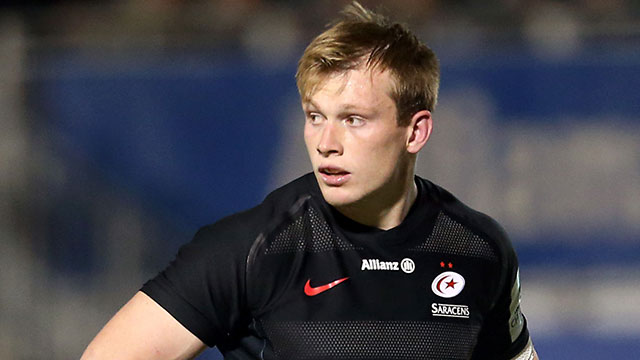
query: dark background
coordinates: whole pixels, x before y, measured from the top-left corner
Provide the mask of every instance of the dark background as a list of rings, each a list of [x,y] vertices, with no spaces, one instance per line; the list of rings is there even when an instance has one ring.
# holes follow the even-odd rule
[[[0,359],[77,359],[89,341],[142,284],[168,263],[181,243],[187,242],[198,227],[259,202],[271,189],[310,170],[302,140],[302,119],[294,78],[296,63],[306,44],[338,13],[346,1],[153,1],[3,1],[0,6],[0,328]],[[434,115],[435,133],[419,159],[418,173],[450,189],[464,201],[498,219],[508,231],[520,256],[524,308],[535,345],[543,359],[635,358],[640,349],[640,123],[640,5],[634,1],[405,1],[362,1],[408,25],[439,54],[442,67],[441,97]],[[204,359],[218,359],[215,349],[202,355]]]

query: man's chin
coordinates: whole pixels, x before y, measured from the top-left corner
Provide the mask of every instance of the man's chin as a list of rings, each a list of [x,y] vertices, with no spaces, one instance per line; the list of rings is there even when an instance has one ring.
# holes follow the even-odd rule
[[[343,188],[339,187],[335,187],[321,186],[321,190],[323,197],[327,203],[336,208],[339,208],[351,205],[356,202],[357,199],[347,190]]]

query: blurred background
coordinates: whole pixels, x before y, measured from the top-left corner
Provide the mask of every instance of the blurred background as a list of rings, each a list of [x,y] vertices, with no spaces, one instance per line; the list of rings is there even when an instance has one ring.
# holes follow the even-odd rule
[[[259,0],[223,0],[1,1],[0,5],[0,359],[77,359],[94,335],[135,292],[169,262],[181,244],[189,241],[198,227],[260,202],[270,190],[310,170],[302,140],[303,117],[294,83],[295,65],[305,46],[338,12],[347,1]],[[439,54],[442,67],[441,94],[432,138],[419,159],[419,174],[443,185],[469,204],[495,217],[508,231],[520,256],[524,312],[541,359],[637,359],[640,355],[640,5],[637,0],[532,1],[528,0],[398,0],[361,2],[407,24]],[[201,359],[220,359],[216,349],[205,351]]]

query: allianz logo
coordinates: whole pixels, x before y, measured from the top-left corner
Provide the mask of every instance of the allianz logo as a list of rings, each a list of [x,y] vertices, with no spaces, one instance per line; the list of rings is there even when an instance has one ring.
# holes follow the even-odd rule
[[[401,270],[406,273],[412,273],[415,269],[415,264],[413,260],[409,258],[405,258],[399,262],[397,261],[382,261],[379,259],[362,259],[361,270],[364,271],[397,271]]]

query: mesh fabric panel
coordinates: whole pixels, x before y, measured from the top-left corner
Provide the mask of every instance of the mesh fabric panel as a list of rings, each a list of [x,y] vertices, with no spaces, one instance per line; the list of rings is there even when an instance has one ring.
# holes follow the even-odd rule
[[[280,359],[451,359],[470,359],[479,330],[478,326],[439,322],[395,321],[356,321],[344,322],[332,321],[330,322],[280,322],[272,324],[265,324],[265,329],[272,341],[275,352]]]
[[[475,234],[461,224],[452,219],[440,211],[433,230],[431,234],[425,242],[409,250],[415,251],[434,252],[473,257],[485,259],[493,261],[497,261],[496,253],[486,240]]]
[[[338,250],[343,251],[357,248],[344,240],[334,232],[321,214],[312,207],[309,207],[297,217],[292,219],[290,223],[285,225],[281,231],[277,232],[273,239],[265,251],[265,254],[273,254],[305,251],[310,252],[320,252]]]

